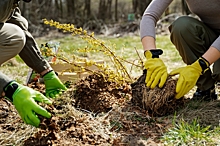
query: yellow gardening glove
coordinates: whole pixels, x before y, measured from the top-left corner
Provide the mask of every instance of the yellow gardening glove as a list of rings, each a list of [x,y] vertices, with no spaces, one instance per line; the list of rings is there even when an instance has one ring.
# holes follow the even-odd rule
[[[170,75],[174,75],[179,74],[179,78],[177,82],[176,89],[176,93],[175,98],[178,99],[182,97],[187,93],[195,86],[198,79],[205,71],[209,69],[209,62],[205,59],[201,57],[202,58],[200,58],[192,64],[190,65],[185,66],[187,67],[182,67],[172,71],[170,74]]]
[[[167,68],[163,62],[159,57],[163,52],[162,50],[158,49],[154,50],[149,50],[145,51],[144,56],[145,54],[146,59],[147,59],[144,65],[144,66],[147,71],[147,73],[145,81],[147,87],[153,88],[157,86],[158,84],[159,88],[163,87],[166,81],[168,76],[167,69]]]

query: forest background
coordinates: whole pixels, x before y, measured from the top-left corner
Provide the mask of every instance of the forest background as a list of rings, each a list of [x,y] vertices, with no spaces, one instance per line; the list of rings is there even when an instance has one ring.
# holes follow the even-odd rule
[[[29,22],[29,29],[35,37],[41,36],[49,32],[52,28],[43,24],[41,20],[45,18],[49,20],[51,19],[58,22],[63,23],[69,23],[73,24],[77,27],[81,27],[84,29],[94,31],[96,34],[105,33],[106,29],[113,27],[116,25],[125,25],[129,22],[137,23],[136,27],[138,28],[139,22],[144,11],[149,4],[153,0],[45,0],[35,0],[27,4],[21,0],[20,7],[23,15]],[[164,16],[171,15],[169,14],[175,13],[188,14],[190,13],[188,9],[184,0],[175,0],[167,9],[163,15]]]

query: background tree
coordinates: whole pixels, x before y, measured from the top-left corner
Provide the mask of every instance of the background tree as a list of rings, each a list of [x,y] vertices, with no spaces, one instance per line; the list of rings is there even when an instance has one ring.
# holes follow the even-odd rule
[[[111,18],[112,16],[111,10],[112,4],[112,0],[99,0],[99,8],[98,15],[98,19],[100,19],[104,21],[111,19],[113,18]]]
[[[59,22],[64,23],[71,23],[78,27],[84,27],[93,29],[98,26],[98,27],[102,27],[109,24],[113,25],[115,23],[122,24],[128,21],[128,15],[132,14],[136,15],[134,21],[138,22],[141,18],[144,11],[151,2],[153,0],[92,0],[35,0],[29,3],[25,3],[21,0],[20,6],[23,16],[27,18],[29,22],[30,31],[36,35],[40,35],[50,29],[52,29],[42,23],[42,19],[46,18],[47,19],[52,19]],[[166,11],[167,16],[169,13],[183,12],[187,14],[189,13],[186,4],[184,0],[177,0],[173,1],[174,6],[169,7]],[[87,26],[91,25],[91,27]]]
[[[91,0],[83,0],[85,1],[84,12],[85,19],[90,19],[91,15]]]
[[[153,0],[132,0],[133,10],[133,11],[136,15],[140,17],[140,15],[141,17],[147,7],[151,2]]]
[[[191,14],[191,13],[185,1],[186,0],[181,0],[182,8],[182,13],[187,15]]]

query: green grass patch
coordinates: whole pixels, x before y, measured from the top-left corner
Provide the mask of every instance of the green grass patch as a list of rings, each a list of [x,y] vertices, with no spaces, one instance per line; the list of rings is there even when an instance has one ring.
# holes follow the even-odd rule
[[[214,145],[216,144],[214,138],[215,137],[220,134],[220,128],[218,127],[213,130],[211,130],[211,126],[203,127],[195,120],[191,123],[186,122],[183,120],[181,120],[176,123],[173,123],[173,127],[169,129],[168,129],[167,133],[165,133],[162,139],[165,145],[173,146],[188,145],[193,145],[197,146],[204,145]]]
[[[143,49],[140,38],[141,37],[133,35],[135,36],[114,37],[112,36],[94,36],[98,39],[104,42],[105,45],[109,46],[114,53],[118,56],[119,56],[125,60],[132,62],[139,63],[139,55],[144,62],[145,58],[143,53]],[[103,57],[102,53],[98,52],[92,52],[86,53],[81,51],[87,47],[91,47],[88,43],[79,37],[70,35],[66,35],[61,38],[50,39],[44,38],[38,38],[37,41],[39,44],[43,44],[50,41],[55,41],[60,43],[60,53],[61,53],[67,58],[71,60],[73,54],[83,57],[85,57],[91,60],[104,60],[108,63],[110,61],[109,58],[103,58]],[[161,56],[162,59],[167,66],[167,67],[169,71],[179,66],[184,65],[178,52],[175,48],[175,47],[171,42],[169,39],[169,36],[157,36],[157,43],[156,41],[157,48],[161,48],[164,52]],[[131,73],[134,74],[138,72],[139,71],[135,70]]]

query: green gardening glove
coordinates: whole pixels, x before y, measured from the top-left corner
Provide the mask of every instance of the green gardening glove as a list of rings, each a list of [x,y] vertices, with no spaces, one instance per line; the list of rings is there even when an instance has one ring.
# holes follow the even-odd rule
[[[42,94],[40,92],[33,90],[33,89],[26,86],[24,86],[15,82],[16,81],[11,81],[4,89],[5,95],[7,98],[11,100],[19,114],[23,121],[27,124],[34,125],[32,126],[38,127],[40,123],[40,120],[36,114],[49,118],[51,117],[51,114],[48,112],[42,107],[37,104],[37,102],[40,102],[48,104],[52,104],[52,102]]]
[[[54,98],[60,95],[62,92],[63,91],[67,90],[66,86],[63,84],[55,73],[54,71],[49,71],[51,72],[46,73],[43,77],[46,90],[46,96],[49,97]]]
[[[163,52],[162,50],[158,49],[154,50],[149,50],[145,51],[144,56],[145,54],[146,59],[147,59],[144,65],[144,66],[147,71],[146,79],[145,82],[147,87],[153,88],[157,86],[159,83],[159,88],[162,88],[166,81],[168,76],[167,69],[167,68],[163,62],[159,57]]]
[[[174,75],[179,74],[179,78],[177,82],[176,89],[176,93],[175,98],[178,99],[182,97],[187,93],[195,86],[198,79],[205,71],[209,69],[209,62],[205,59],[201,57],[202,58],[200,58],[192,64],[190,65],[185,66],[187,67],[182,67],[172,71],[170,74],[170,75]]]

